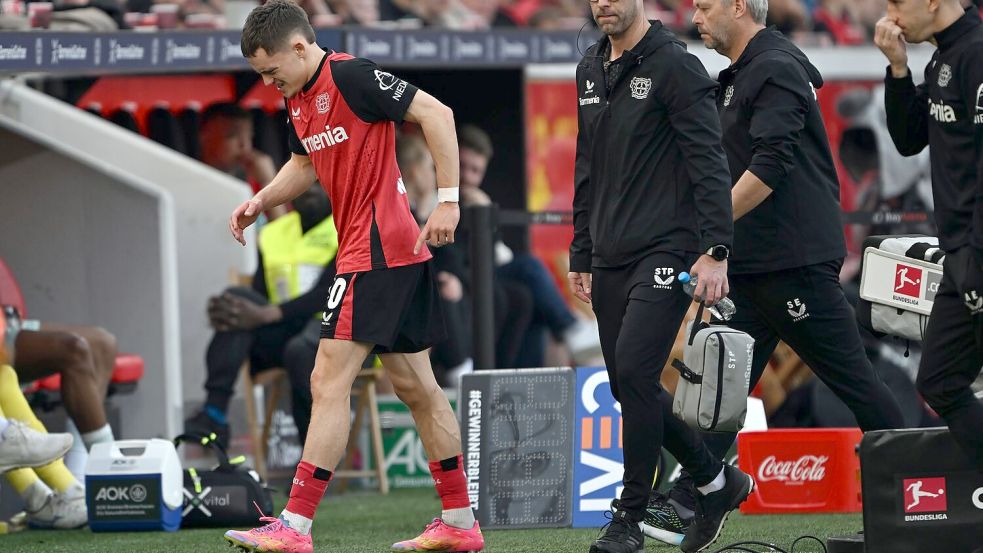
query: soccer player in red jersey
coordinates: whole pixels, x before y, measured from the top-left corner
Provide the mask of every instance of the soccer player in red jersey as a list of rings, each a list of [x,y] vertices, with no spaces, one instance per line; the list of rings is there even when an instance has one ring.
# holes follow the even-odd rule
[[[329,195],[338,232],[337,276],[327,298],[318,353],[311,379],[314,403],[310,428],[286,507],[278,518],[261,518],[269,524],[246,532],[230,531],[224,535],[231,543],[251,551],[292,553],[313,551],[310,531],[316,508],[344,452],[350,429],[350,387],[369,353],[378,353],[399,398],[409,406],[427,454],[443,511],[419,537],[392,545],[395,551],[480,551],[485,543],[470,506],[463,463],[459,426],[447,399],[434,378],[426,349],[445,335],[428,245],[438,247],[452,242],[460,214],[457,201],[459,162],[453,112],[433,97],[366,60],[320,49],[304,11],[288,0],[272,0],[252,11],[244,26],[241,45],[244,56],[267,84],[274,84],[287,100],[292,156],[268,186],[234,210],[229,222],[231,233],[244,245],[243,231],[264,211],[292,200],[318,179]],[[395,155],[395,124],[405,120],[419,124],[432,153],[438,176],[438,205],[421,232],[410,211]]]

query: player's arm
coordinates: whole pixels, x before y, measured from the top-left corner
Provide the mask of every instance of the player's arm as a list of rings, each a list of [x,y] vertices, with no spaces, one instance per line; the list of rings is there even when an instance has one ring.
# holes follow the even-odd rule
[[[964,75],[962,93],[972,126],[976,167],[975,198],[970,243],[975,252],[978,263],[983,267],[983,52],[977,50],[963,55],[961,74]]]
[[[283,204],[297,197],[309,188],[314,182],[316,178],[314,168],[308,156],[294,152],[291,157],[284,165],[269,184],[253,197],[236,208],[229,220],[230,230],[237,241],[244,245],[246,244],[243,233],[244,229],[253,223],[263,211]]]
[[[418,91],[411,102],[404,119],[420,125],[434,161],[436,171],[439,203],[436,209],[432,212],[420,234],[413,252],[417,254],[425,241],[434,246],[442,246],[454,242],[454,233],[460,218],[458,198],[459,176],[459,155],[453,111],[435,98],[423,91]]]
[[[901,28],[892,20],[884,17],[876,23],[874,42],[888,58],[889,65],[885,79],[885,102],[888,130],[898,150],[902,155],[911,156],[923,150],[928,143],[928,123],[927,88],[925,84],[915,87],[910,71],[907,66],[908,58]]]
[[[583,119],[582,108],[578,105],[578,130],[576,148],[573,207],[573,220],[574,232],[569,251],[569,262],[568,283],[572,294],[585,303],[591,303],[592,276],[591,274],[593,245],[590,230],[590,185],[589,181],[590,161],[590,138]],[[578,65],[576,82],[579,90],[581,81],[581,70]]]
[[[748,170],[740,178],[732,190],[733,214],[734,221],[738,220],[763,202],[774,191],[752,172]]]
[[[691,181],[700,237],[700,251],[704,252],[717,244],[732,248],[733,224],[730,171],[721,141],[722,134],[715,102],[717,83],[709,77],[705,69],[696,57],[680,49],[675,52],[679,63],[663,69],[664,74],[652,80],[660,83],[659,98],[666,105],[684,166]],[[707,305],[712,305],[729,293],[726,260],[717,261],[706,255],[700,255],[689,273],[700,276],[695,293],[706,300]]]
[[[458,194],[459,158],[453,112],[435,98],[402,79],[382,69],[370,60],[360,58],[331,62],[332,73],[340,92],[357,117],[369,123],[392,121],[398,124],[404,121],[411,121],[420,124],[435,164],[437,175],[439,205],[431,214],[418,239],[413,252],[418,253],[425,240],[436,247],[454,242],[454,233],[459,219]]]
[[[801,66],[788,60],[774,60],[763,69],[769,72],[752,102],[749,130],[752,144],[752,156],[748,167],[732,190],[733,216],[735,221],[756,207],[768,197],[772,191],[783,185],[794,166],[795,151],[799,146],[808,114],[815,100],[813,89]]]

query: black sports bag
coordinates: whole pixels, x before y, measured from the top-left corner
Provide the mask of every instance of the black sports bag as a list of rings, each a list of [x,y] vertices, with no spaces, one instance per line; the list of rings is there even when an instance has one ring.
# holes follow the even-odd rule
[[[183,434],[173,439],[176,447],[183,443],[195,444],[210,449],[216,456],[218,463],[212,470],[200,470],[189,468],[184,470],[184,503],[182,511],[182,528],[205,527],[222,527],[255,526],[259,516],[253,503],[266,515],[270,515],[274,510],[271,492],[255,471],[243,465],[241,460],[230,461],[224,449],[212,439],[195,435]]]

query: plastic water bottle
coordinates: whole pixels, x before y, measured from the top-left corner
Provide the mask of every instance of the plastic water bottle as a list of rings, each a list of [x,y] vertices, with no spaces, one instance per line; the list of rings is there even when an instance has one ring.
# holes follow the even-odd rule
[[[725,297],[719,300],[715,305],[708,307],[712,315],[718,319],[725,321],[730,320],[736,311],[736,307],[731,299]],[[703,300],[695,295],[697,282],[697,276],[693,276],[686,272],[683,272],[678,275],[679,282],[682,283],[683,290],[690,296],[699,301]]]

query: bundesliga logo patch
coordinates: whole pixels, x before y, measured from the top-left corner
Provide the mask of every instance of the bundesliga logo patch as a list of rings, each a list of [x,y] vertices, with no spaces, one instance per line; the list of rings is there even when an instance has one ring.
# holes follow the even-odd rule
[[[944,477],[904,479],[902,485],[904,497],[905,522],[947,520],[947,504],[946,481]]]
[[[916,298],[920,297],[920,286],[922,278],[922,269],[902,264],[897,264],[896,268],[894,288],[895,293]]]

